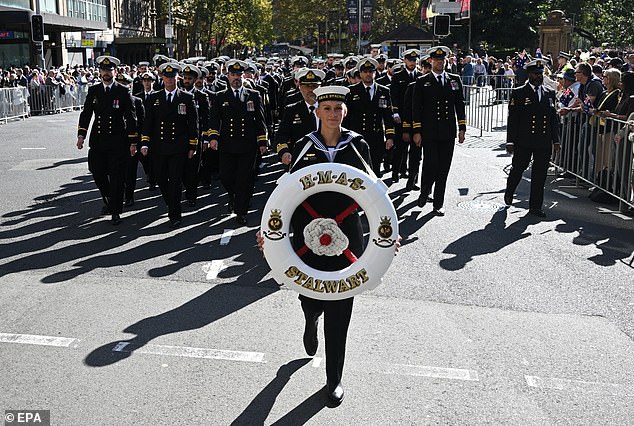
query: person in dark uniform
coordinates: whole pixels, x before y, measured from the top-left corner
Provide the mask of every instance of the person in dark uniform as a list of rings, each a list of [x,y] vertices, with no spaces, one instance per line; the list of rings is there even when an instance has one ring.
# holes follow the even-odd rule
[[[559,135],[559,121],[556,109],[556,100],[554,92],[543,85],[544,62],[538,58],[525,64],[528,80],[523,86],[513,89],[509,100],[506,150],[513,155],[511,170],[508,177],[504,198],[505,203],[510,206],[513,201],[513,195],[520,181],[532,158],[531,186],[529,204],[529,213],[538,217],[547,216],[542,209],[545,183],[553,146],[556,152],[560,150]]]
[[[414,82],[421,75],[417,69],[417,62],[420,56],[420,52],[416,49],[408,49],[403,54],[403,58],[404,68],[394,74],[390,84],[390,88],[392,99],[392,106],[394,114],[395,130],[395,146],[393,154],[392,173],[392,182],[397,183],[400,177],[408,178],[407,165],[408,150],[410,141],[407,129],[403,127],[402,119],[400,115],[402,106],[404,101],[405,91],[409,83]]]
[[[154,84],[154,90],[157,91],[163,90],[164,87],[163,80],[160,75],[160,68],[163,64],[171,62],[176,62],[165,55],[159,54],[153,55],[153,61],[156,67],[159,71],[159,77]]]
[[[144,87],[142,81],[142,77],[148,70],[149,64],[150,63],[146,61],[142,61],[138,63],[137,73],[133,80],[132,89],[132,93],[135,94],[143,91]]]
[[[229,88],[217,93],[212,105],[210,123],[210,144],[203,144],[203,149],[219,150],[220,178],[229,196],[228,211],[235,211],[237,223],[244,226],[247,222],[246,216],[253,188],[254,168],[258,150],[263,154],[267,149],[267,136],[262,101],[257,91],[242,86],[242,75],[247,66],[246,62],[239,60],[227,61]]]
[[[142,154],[146,155],[151,152],[153,163],[153,170],[164,200],[168,207],[168,215],[171,228],[179,227],[182,221],[181,206],[183,169],[187,159],[194,158],[198,144],[198,119],[193,95],[178,88],[176,84],[176,77],[180,68],[179,63],[166,63],[161,65],[160,69],[165,89],[154,93],[150,96],[142,134]]]
[[[321,123],[320,129],[305,136],[295,144],[291,172],[319,163],[337,163],[346,164],[368,172],[363,163],[371,164],[370,148],[361,135],[341,127],[346,111],[345,99],[350,89],[339,86],[325,86],[314,90],[318,100],[317,114]],[[300,295],[301,306],[306,320],[303,341],[306,353],[311,356],[315,355],[318,347],[317,331],[319,318],[324,313],[324,334],[325,338],[327,393],[330,400],[337,404],[341,403],[344,397],[344,390],[341,382],[344,368],[347,333],[352,313],[353,298],[331,301],[319,300]],[[323,217],[334,217],[350,206],[353,200],[343,194],[324,192],[309,196],[306,201]],[[358,257],[363,253],[363,232],[359,212],[354,212],[341,223],[340,228],[349,240],[349,249]],[[336,271],[350,266],[350,261],[345,255],[333,256],[321,256],[309,251],[301,257],[308,266],[325,271]],[[303,228],[313,220],[312,216],[299,207],[291,219],[291,226],[295,231],[292,238],[292,244],[295,250],[304,246]],[[258,233],[258,243],[261,249],[265,241]]]
[[[198,118],[198,135],[199,145],[196,150],[196,154],[191,159],[187,159],[184,168],[183,182],[185,189],[185,194],[189,208],[196,206],[198,191],[199,171],[200,167],[202,147],[200,143],[205,141],[209,136],[209,126],[210,102],[207,94],[199,90],[194,87],[195,82],[202,76],[200,69],[194,65],[187,64],[181,67],[182,83],[184,91],[193,95]]]
[[[121,221],[120,215],[122,211],[124,190],[124,178],[128,157],[136,153],[135,139],[137,135],[137,126],[134,102],[129,90],[114,81],[114,69],[120,62],[117,58],[110,56],[101,56],[96,59],[102,83],[89,87],[84,106],[79,118],[77,148],[82,149],[94,113],[95,119],[92,128],[89,141],[88,165],[104,202],[102,214],[111,213],[111,222],[117,226]]]
[[[141,82],[143,86],[142,90],[133,94],[133,95],[143,100],[144,111],[148,108],[150,95],[154,93],[153,86],[156,78],[152,72],[147,71],[141,75]],[[138,156],[145,172],[150,191],[156,190],[156,181],[152,172],[152,166],[151,155],[149,154],[145,156],[143,155]],[[138,127],[141,134],[143,128],[140,123]]]
[[[276,150],[281,162],[285,165],[289,166],[293,159],[292,154],[295,142],[307,134],[318,129],[318,120],[315,114],[316,106],[316,99],[313,91],[322,84],[326,74],[322,70],[304,68],[298,72],[297,77],[299,84],[299,89],[302,96],[302,100],[289,105],[285,108],[274,139]]]
[[[290,101],[286,99],[290,91],[291,93],[295,89],[297,85],[295,75],[296,71],[300,69],[308,66],[308,59],[303,56],[298,56],[291,59],[292,70],[289,77],[285,77],[280,86],[279,99],[278,107],[280,116],[286,105],[297,101]]]
[[[456,132],[456,118],[459,127],[458,136],[458,142],[463,144],[466,130],[465,105],[461,81],[459,76],[445,72],[445,61],[450,52],[449,47],[439,46],[428,49],[433,71],[417,79],[413,92],[412,115],[413,119],[412,130],[414,143],[423,148],[423,166],[421,186],[421,193],[418,200],[419,207],[423,207],[427,202],[433,184],[434,187],[433,204],[434,215],[444,216],[444,196],[455,144]]]
[[[356,66],[360,73],[361,82],[349,87],[350,92],[346,101],[348,112],[343,124],[347,128],[362,135],[370,147],[372,162],[372,169],[377,176],[381,178],[381,164],[387,151],[393,147],[394,127],[390,92],[388,88],[375,83],[375,75],[378,63],[374,58],[362,58]]]
[[[211,187],[211,181],[219,179],[219,155],[217,150],[203,150],[202,155],[202,162],[199,174],[202,187],[206,189]],[[219,64],[213,61],[205,61],[202,68],[206,69],[209,72],[205,78],[205,85],[203,90],[208,96],[211,110],[215,97],[216,93],[226,89],[227,85],[225,81],[216,77],[220,67]]]
[[[124,180],[124,207],[130,207],[134,205],[134,192],[136,188],[137,172],[139,160],[142,156],[139,150],[128,158]],[[133,95],[135,110],[137,121],[137,136],[131,144],[138,146],[140,139],[140,133],[143,124],[145,112],[144,104],[142,99]],[[116,77],[117,82],[130,90],[134,80],[128,75],[123,72],[119,72]]]

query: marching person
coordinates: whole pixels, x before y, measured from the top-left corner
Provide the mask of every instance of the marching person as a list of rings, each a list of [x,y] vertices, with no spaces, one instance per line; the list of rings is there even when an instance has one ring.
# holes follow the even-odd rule
[[[295,142],[307,134],[318,129],[318,119],[315,114],[316,106],[316,98],[313,91],[320,86],[325,78],[325,74],[322,70],[304,68],[297,72],[297,77],[299,84],[299,90],[302,96],[302,100],[291,104],[285,107],[274,140],[276,146],[276,150],[281,162],[285,165],[289,166],[293,159],[292,154]]]
[[[391,99],[389,88],[376,84],[375,79],[378,62],[372,58],[362,58],[356,66],[360,73],[361,82],[350,86],[350,92],[346,101],[348,113],[344,121],[345,127],[362,135],[370,147],[370,152],[372,160],[372,169],[377,176],[381,178],[381,164],[387,151],[393,147],[394,127]]]
[[[421,191],[418,201],[418,206],[423,208],[434,185],[433,206],[433,211],[436,216],[444,216],[444,198],[447,180],[452,160],[456,135],[456,118],[458,126],[458,143],[464,143],[466,129],[465,104],[463,96],[462,84],[458,75],[447,73],[445,69],[446,58],[450,53],[449,47],[439,46],[428,50],[432,67],[431,72],[417,79],[413,90],[412,121],[413,142],[418,146],[422,146],[423,152],[423,164],[421,186]]]
[[[545,183],[553,146],[556,152],[560,150],[559,135],[559,121],[556,109],[556,103],[555,92],[543,86],[544,61],[538,59],[526,63],[524,67],[528,75],[528,80],[523,86],[513,89],[509,103],[506,151],[513,155],[511,170],[508,177],[504,198],[506,205],[510,206],[513,201],[513,195],[520,181],[532,158],[531,186],[529,204],[529,213],[541,218],[547,216],[542,209]]]
[[[168,207],[168,215],[171,228],[178,228],[182,222],[181,206],[183,170],[185,166],[186,160],[194,158],[198,144],[198,118],[193,95],[180,90],[176,84],[176,77],[181,67],[178,63],[169,62],[161,65],[160,68],[164,89],[150,95],[141,139],[142,143],[141,151],[143,155],[152,154],[152,170],[161,191],[162,196]]]
[[[228,211],[236,213],[236,220],[239,225],[247,225],[246,216],[253,189],[254,175],[254,167],[258,151],[263,154],[267,149],[267,134],[262,101],[258,92],[243,86],[242,77],[248,65],[242,60],[231,60],[227,62],[229,87],[222,91],[218,92],[212,104],[210,123],[210,144],[203,144],[203,149],[219,150],[220,179],[229,196]]]
[[[369,147],[361,135],[340,127],[348,109],[344,102],[350,89],[340,86],[327,86],[314,89],[318,104],[316,112],[321,124],[319,130],[310,133],[295,143],[291,172],[318,163],[338,163],[345,164],[368,171],[364,164],[371,164]],[[319,318],[324,313],[324,333],[325,337],[327,393],[330,400],[337,404],[341,403],[344,397],[344,390],[341,382],[345,357],[347,334],[352,312],[353,298],[327,301],[314,299],[300,295],[301,306],[306,320],[303,341],[306,353],[311,356],[315,355],[318,347],[317,331]],[[353,200],[343,194],[323,192],[311,196],[305,201],[323,217],[335,217],[351,205]],[[363,253],[363,230],[358,212],[354,212],[341,223],[340,228],[349,240],[349,249],[358,257]],[[301,257],[308,266],[325,271],[337,271],[350,266],[350,260],[343,254],[336,256],[321,256],[309,251]],[[302,230],[313,218],[308,212],[298,208],[290,221],[294,231],[292,244],[296,250],[304,246],[304,238]],[[258,243],[261,250],[265,240],[258,234]]]
[[[154,93],[153,86],[156,79],[153,73],[147,71],[140,77],[143,88],[140,92],[134,93],[134,96],[143,100],[144,111],[148,109],[150,95]],[[146,155],[140,155],[139,161],[140,161],[145,172],[150,191],[156,190],[156,183],[154,175],[151,168],[152,167],[151,154]],[[138,127],[141,132],[143,128],[142,122],[140,122]]]
[[[193,95],[198,118],[198,136],[199,144],[196,150],[196,154],[190,159],[187,159],[184,169],[183,182],[185,189],[185,194],[187,201],[189,207],[195,207],[198,193],[199,172],[201,160],[201,150],[200,141],[208,137],[210,104],[208,95],[194,87],[195,81],[202,76],[200,69],[194,65],[186,64],[181,68],[183,90],[188,93]]]
[[[94,113],[95,118],[91,131],[89,142],[88,165],[104,202],[102,214],[111,214],[111,224],[118,225],[121,221],[120,215],[122,211],[124,188],[124,179],[128,157],[136,153],[135,139],[137,135],[137,125],[134,102],[129,90],[114,81],[114,69],[120,62],[117,58],[110,56],[100,56],[95,60],[99,67],[99,72],[101,83],[89,87],[84,106],[79,118],[78,135],[76,145],[78,149],[82,149]]]

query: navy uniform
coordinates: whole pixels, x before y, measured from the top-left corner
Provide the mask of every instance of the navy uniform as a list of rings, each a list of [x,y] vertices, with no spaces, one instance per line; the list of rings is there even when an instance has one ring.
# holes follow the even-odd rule
[[[542,209],[545,183],[553,146],[559,151],[559,120],[556,110],[556,102],[555,93],[542,84],[543,80],[544,62],[540,60],[534,60],[524,65],[529,79],[523,86],[513,89],[509,103],[507,131],[507,151],[513,154],[512,165],[507,182],[504,198],[506,204],[511,206],[513,199],[513,194],[532,158],[531,186],[529,204],[530,213],[539,217],[546,217]]]
[[[161,54],[157,54],[153,56],[153,61],[155,65],[156,69],[160,69],[160,67],[164,64],[172,62],[176,62],[173,60],[166,56]],[[163,81],[160,77],[160,71],[159,73],[159,77],[155,83],[154,84],[154,90],[159,91],[163,89],[164,88]]]
[[[219,174],[219,160],[218,151],[208,149],[202,151],[201,158],[201,167],[199,172],[200,180],[204,188],[210,187],[212,179],[217,181]],[[203,63],[203,68],[207,70],[206,82],[203,90],[208,96],[211,111],[217,93],[227,88],[226,82],[216,77],[220,67],[215,61],[208,61]],[[207,139],[211,136],[208,133]]]
[[[181,73],[195,78],[191,86],[183,84],[183,89],[188,93],[193,95],[198,118],[198,139],[199,143],[196,149],[196,153],[193,157],[186,160],[185,166],[183,172],[183,182],[185,189],[185,194],[189,207],[196,206],[199,177],[199,172],[201,161],[202,144],[209,136],[209,127],[210,105],[209,98],[207,94],[200,90],[196,89],[193,85],[196,79],[200,78],[202,74],[198,67],[194,65],[187,64],[181,67]]]
[[[124,180],[124,184],[125,188],[124,193],[124,205],[127,207],[131,207],[134,203],[134,192],[136,188],[137,173],[138,165],[141,155],[139,150],[128,158]],[[132,97],[135,105],[135,110],[137,121],[137,127],[135,131],[137,137],[130,143],[137,146],[140,139],[140,134],[144,120],[145,110],[142,98],[133,95]],[[116,77],[116,81],[130,90],[133,83],[133,78],[123,72],[119,72]]]
[[[143,85],[141,92],[135,92],[133,95],[143,100],[144,114],[148,107],[150,95],[155,92],[152,88],[156,79],[156,78],[152,72],[146,72],[141,75],[141,82],[145,81],[150,82],[150,90],[146,91]],[[147,181],[149,185],[150,190],[156,190],[156,181],[152,172],[151,166],[152,168],[151,154],[144,155],[140,155],[139,160],[141,163],[145,172]],[[139,130],[139,134],[142,132],[143,126],[141,121],[138,126]]]
[[[131,147],[138,135],[134,102],[128,89],[111,79],[109,86],[105,79],[104,75],[112,75],[112,71],[120,63],[118,59],[110,56],[99,56],[96,61],[98,65],[106,74],[102,75],[102,82],[89,87],[84,106],[79,118],[77,147],[81,149],[94,113],[95,119],[92,126],[89,141],[88,165],[105,205],[102,211],[103,215],[110,211],[112,217],[112,223],[116,225],[120,223],[123,200],[125,170]]]
[[[168,215],[171,227],[178,227],[181,223],[181,205],[183,169],[187,159],[192,157],[198,147],[198,118],[193,95],[175,87],[173,91],[168,93],[166,89],[154,93],[150,96],[142,134],[142,144],[151,152],[153,164],[152,168],[164,200],[168,207]],[[160,66],[160,70],[163,76],[169,78],[175,78],[180,68],[179,63],[167,63]]]
[[[149,62],[145,61],[141,61],[138,65],[138,72],[133,80],[132,87],[132,93],[135,94],[140,92],[144,90],[144,87],[142,82],[143,76],[147,71],[148,66],[149,68]]]
[[[413,69],[409,69],[405,66],[393,75],[390,85],[390,89],[392,98],[392,106],[395,117],[395,145],[393,154],[392,173],[392,181],[397,183],[400,177],[408,177],[407,168],[407,160],[410,142],[403,139],[403,133],[407,133],[411,130],[408,123],[403,123],[400,113],[404,103],[406,87],[421,75],[416,68],[416,63],[420,56],[420,52],[415,49],[409,49],[404,52],[403,57],[407,65],[414,63]]]
[[[386,153],[386,142],[390,141],[390,148],[394,137],[394,125],[390,92],[388,88],[378,84],[373,80],[369,86],[363,81],[349,87],[350,91],[346,100],[348,112],[343,124],[346,128],[361,134],[368,144],[370,148],[371,157],[373,162],[371,165],[374,172],[377,176],[381,177],[381,163]],[[378,64],[377,60],[370,58],[364,58],[359,61],[357,68],[360,72],[369,71],[375,74]]]
[[[281,162],[285,153],[294,153],[294,143],[309,133],[318,129],[317,124],[317,118],[314,111],[316,107],[314,98],[306,100],[302,97],[300,100],[285,107],[274,140],[276,151]],[[305,85],[318,86],[322,84],[326,74],[322,70],[305,68],[300,71],[297,76],[300,85]]]
[[[317,334],[318,318],[324,313],[324,332],[325,340],[327,389],[328,395],[333,402],[340,403],[343,399],[343,389],[341,382],[345,357],[347,334],[353,307],[353,298],[331,301],[318,300],[301,295],[299,297],[306,322],[303,340],[307,354],[312,356],[316,353],[318,344]],[[371,164],[369,148],[361,135],[342,128],[341,137],[334,155],[330,153],[320,132],[316,131],[299,140],[295,145],[293,171],[315,164],[333,162],[349,165],[365,171],[364,161]],[[352,204],[353,200],[344,195],[326,192],[313,195],[306,200],[321,216],[334,218]],[[354,212],[341,223],[340,227],[349,240],[349,249],[356,257],[360,256],[363,250],[363,230],[358,212]],[[309,251],[302,256],[302,260],[308,265],[319,270],[328,271],[337,271],[350,266],[350,261],[345,255],[335,256],[319,256]],[[294,229],[292,245],[296,251],[304,246],[303,228],[314,218],[306,211],[298,207],[291,220],[291,225]],[[319,102],[333,100],[344,101],[348,90],[336,85],[314,89]],[[303,149],[310,143],[308,150]]]
[[[465,105],[461,80],[459,76],[445,72],[443,63],[443,69],[441,74],[437,74],[433,71],[417,79],[414,87],[412,109],[412,131],[416,137],[422,138],[423,162],[421,189],[418,205],[422,207],[426,204],[429,193],[434,185],[433,205],[434,213],[439,216],[444,216],[444,197],[448,175],[453,155],[457,131],[456,126],[456,119],[460,132],[466,132]],[[433,47],[427,51],[432,60],[437,59],[445,61],[450,52],[446,46]],[[464,133],[461,133],[460,142],[464,141]]]
[[[210,127],[210,148],[219,150],[220,178],[222,183],[229,195],[229,210],[236,212],[236,221],[241,225],[245,225],[248,207],[252,194],[254,178],[254,167],[259,147],[267,147],[267,134],[262,101],[258,92],[245,87],[240,84],[240,88],[228,88],[216,94],[211,110]],[[231,60],[227,62],[228,73],[241,76],[247,66],[245,62],[237,60]]]

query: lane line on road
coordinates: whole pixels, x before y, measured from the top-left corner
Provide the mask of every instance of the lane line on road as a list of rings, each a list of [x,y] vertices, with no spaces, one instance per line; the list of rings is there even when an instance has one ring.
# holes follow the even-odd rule
[[[617,211],[613,211],[609,209],[601,207],[598,208],[600,214],[610,214],[621,219],[626,220],[632,220],[632,218],[628,216],[624,215]]]
[[[634,396],[634,385],[627,385],[587,381],[556,378],[544,378],[536,376],[525,375],[525,379],[528,386],[534,388],[559,390],[571,392],[584,391],[583,392],[609,394],[615,396]]]
[[[478,372],[473,370],[440,367],[416,365],[394,364],[383,371],[386,374],[393,374],[413,376],[436,378],[455,380],[472,381],[479,381]]]
[[[180,346],[158,345],[150,344],[140,347],[135,347],[127,342],[120,342],[111,350],[114,352],[122,352],[127,353],[131,352],[145,354],[172,356],[192,358],[223,360],[257,363],[264,363],[264,353],[226,350]]]
[[[531,179],[530,178],[522,177],[522,179],[530,183],[531,181]]]
[[[224,229],[222,236],[221,235],[220,245],[228,245],[230,241],[232,236],[234,233],[234,229]]]
[[[62,347],[69,347],[80,340],[79,339],[51,336],[20,334],[19,334],[0,333],[0,342],[5,343],[12,343],[36,345]]]
[[[558,194],[566,196],[567,198],[574,199],[579,198],[576,196],[571,194],[564,191],[563,191],[556,189],[552,189],[552,192],[558,193]]]
[[[321,364],[322,358],[320,357],[314,357],[312,363],[312,367],[315,368],[319,368],[319,367]]]
[[[224,269],[225,269],[224,260],[213,260],[201,267],[206,274],[206,280],[213,280],[217,278],[219,273]]]
[[[48,148],[42,147],[22,147],[21,150],[45,150]]]

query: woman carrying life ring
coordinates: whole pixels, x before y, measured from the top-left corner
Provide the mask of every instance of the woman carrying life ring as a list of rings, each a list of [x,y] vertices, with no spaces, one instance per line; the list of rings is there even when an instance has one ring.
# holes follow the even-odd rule
[[[294,230],[308,230],[304,232],[293,232],[292,247],[305,264],[320,271],[339,271],[348,267],[363,254],[363,231],[356,204],[353,199],[341,193],[331,192],[317,192],[307,198],[305,203],[296,209],[290,221]],[[347,110],[344,102],[349,89],[341,86],[329,86],[314,89],[318,104],[315,112],[320,123],[319,130],[308,134],[295,143],[293,155],[295,162],[291,168],[290,173],[320,163],[342,163],[364,171],[371,162],[368,145],[362,136],[340,127]],[[324,331],[325,339],[327,391],[329,399],[338,405],[344,399],[344,392],[341,382],[344,362],[347,333],[352,313],[353,296],[337,300],[319,300],[300,293],[299,297],[306,321],[303,339],[305,350],[312,357],[318,348],[317,329],[319,317],[324,313]],[[264,235],[258,233],[258,243],[261,249],[265,243]],[[320,254],[319,246],[332,246]],[[394,242],[392,251],[397,250],[399,243]],[[272,217],[274,229],[278,217]],[[326,218],[331,220],[317,220]]]

